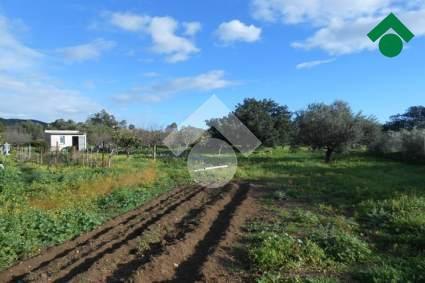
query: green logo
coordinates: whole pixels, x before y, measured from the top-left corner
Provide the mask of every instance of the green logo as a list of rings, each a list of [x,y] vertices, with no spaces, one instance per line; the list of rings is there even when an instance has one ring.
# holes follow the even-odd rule
[[[380,37],[379,48],[383,55],[391,58],[399,55],[403,49],[403,43],[402,39],[407,43],[414,38],[414,34],[392,13],[391,13],[370,32],[367,36],[375,43]],[[396,33],[391,33],[385,34],[389,29],[393,29]]]

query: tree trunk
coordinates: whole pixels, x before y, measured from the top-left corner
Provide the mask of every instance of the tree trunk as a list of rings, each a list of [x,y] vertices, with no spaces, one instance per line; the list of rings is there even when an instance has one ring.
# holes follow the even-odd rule
[[[332,159],[332,156],[334,152],[334,149],[332,148],[327,148],[325,160],[326,163],[330,163]]]

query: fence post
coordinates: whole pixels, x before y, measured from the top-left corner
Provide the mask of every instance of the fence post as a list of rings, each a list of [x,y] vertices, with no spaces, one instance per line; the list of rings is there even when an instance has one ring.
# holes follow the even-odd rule
[[[55,158],[55,166],[57,166],[58,159],[59,145],[57,141],[56,143]]]

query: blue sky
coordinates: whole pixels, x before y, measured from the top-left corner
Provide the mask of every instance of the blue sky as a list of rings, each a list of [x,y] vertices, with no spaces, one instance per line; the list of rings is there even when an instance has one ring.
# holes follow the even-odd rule
[[[425,88],[425,1],[377,0],[231,0],[188,0],[176,1],[154,0],[51,1],[3,0],[0,6],[0,117],[32,118],[50,121],[59,118],[85,119],[87,115],[104,108],[119,117],[142,127],[160,127],[175,121],[180,123],[215,93],[231,109],[246,97],[270,98],[287,105],[295,112],[313,102],[331,102],[337,99],[348,101],[354,110],[375,115],[382,121],[386,121],[390,115],[402,112],[410,106],[424,104]],[[391,59],[383,57],[365,34],[390,12],[396,13],[416,35],[399,57]]]

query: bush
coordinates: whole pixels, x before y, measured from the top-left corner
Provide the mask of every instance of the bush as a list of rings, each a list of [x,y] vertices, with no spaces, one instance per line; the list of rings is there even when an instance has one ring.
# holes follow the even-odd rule
[[[425,156],[425,130],[420,130],[414,129],[410,131],[402,131],[402,151],[406,156],[407,157],[413,159],[423,159]]]
[[[411,160],[421,160],[425,159],[425,130],[413,129],[411,130],[401,130],[400,132],[396,132],[390,131],[382,134],[380,138],[374,143],[370,146],[369,151],[380,154],[401,154],[404,159]]]

